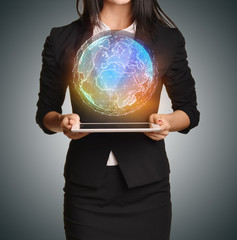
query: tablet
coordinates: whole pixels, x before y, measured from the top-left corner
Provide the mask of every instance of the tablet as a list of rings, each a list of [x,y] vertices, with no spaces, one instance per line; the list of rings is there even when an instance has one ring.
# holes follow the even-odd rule
[[[147,122],[120,122],[114,123],[81,123],[78,125],[73,125],[71,131],[74,132],[155,132],[160,131],[161,127],[158,125],[153,123]]]

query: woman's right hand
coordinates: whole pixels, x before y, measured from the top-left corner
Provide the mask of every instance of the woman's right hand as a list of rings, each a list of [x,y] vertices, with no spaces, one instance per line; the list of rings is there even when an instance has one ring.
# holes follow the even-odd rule
[[[72,113],[72,114],[61,115],[60,117],[61,123],[61,127],[63,132],[69,139],[73,139],[74,140],[79,139],[89,134],[90,133],[86,133],[72,132],[71,129],[73,125],[78,124],[80,125],[80,118],[78,114],[76,114]]]

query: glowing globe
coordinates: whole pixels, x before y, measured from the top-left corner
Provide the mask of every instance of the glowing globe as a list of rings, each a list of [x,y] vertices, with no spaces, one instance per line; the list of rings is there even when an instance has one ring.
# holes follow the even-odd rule
[[[154,75],[153,58],[150,53],[139,41],[135,40],[134,35],[124,31],[106,31],[92,37],[85,42],[78,51],[75,59],[73,73],[73,81],[76,92],[88,106],[99,113],[111,116],[117,116],[129,114],[139,109],[148,102],[155,90],[157,84],[153,76]]]

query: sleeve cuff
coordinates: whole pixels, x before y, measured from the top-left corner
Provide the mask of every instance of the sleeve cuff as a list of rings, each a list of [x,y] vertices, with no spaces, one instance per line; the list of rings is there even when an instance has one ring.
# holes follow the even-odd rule
[[[195,110],[193,109],[183,108],[185,109],[177,109],[180,110],[186,113],[188,116],[190,120],[190,125],[186,128],[177,132],[184,134],[190,133],[189,132],[190,130],[198,125],[200,118],[200,114],[198,110],[196,108]]]
[[[43,123],[43,119],[46,114],[51,111],[55,111],[53,110],[42,109],[38,111],[37,110],[36,118],[35,116],[36,122],[43,131],[43,132],[47,134],[52,135],[56,133],[58,133],[53,131],[52,131],[46,128]],[[62,112],[58,111],[56,111],[60,113]]]

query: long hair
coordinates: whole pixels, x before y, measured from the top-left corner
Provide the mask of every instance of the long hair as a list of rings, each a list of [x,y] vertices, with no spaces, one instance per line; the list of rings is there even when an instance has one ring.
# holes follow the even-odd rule
[[[165,13],[161,8],[157,0],[132,0],[132,21],[136,20],[137,24],[137,30],[150,37],[152,35],[154,23],[158,22],[166,27],[171,27],[173,28],[177,26],[174,23]],[[103,0],[82,0],[77,0],[76,4],[77,12],[80,18],[84,20],[85,22],[89,22],[93,25],[98,25],[97,18],[99,14],[103,7]],[[83,10],[81,14],[79,6],[82,1],[83,3]]]

